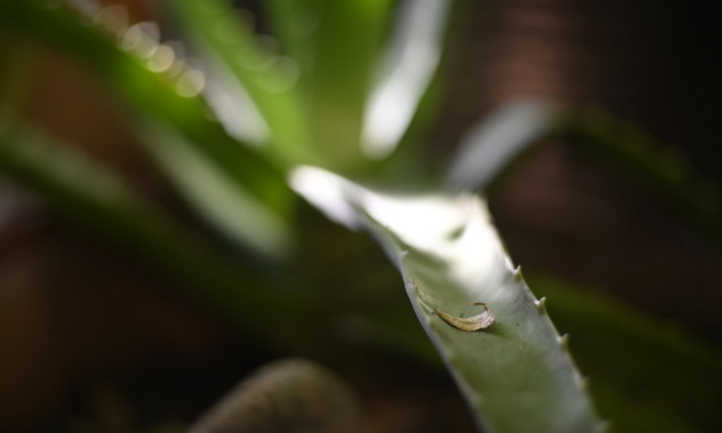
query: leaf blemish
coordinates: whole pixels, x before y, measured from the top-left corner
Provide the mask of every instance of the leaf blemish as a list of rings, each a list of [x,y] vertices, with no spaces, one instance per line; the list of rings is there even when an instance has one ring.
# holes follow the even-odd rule
[[[466,228],[466,223],[465,223],[461,225],[457,227],[456,227],[447,234],[447,239],[451,241],[459,239],[463,234]]]
[[[474,305],[483,306],[485,310],[481,313],[467,318],[459,317],[444,312],[434,308],[434,312],[444,321],[451,326],[466,332],[473,332],[486,329],[493,324],[495,320],[495,315],[484,302],[474,302]]]

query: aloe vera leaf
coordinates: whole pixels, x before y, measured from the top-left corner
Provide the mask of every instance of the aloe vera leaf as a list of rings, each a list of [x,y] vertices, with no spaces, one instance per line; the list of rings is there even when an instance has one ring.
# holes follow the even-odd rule
[[[362,146],[366,155],[373,158],[383,158],[393,151],[411,122],[418,105],[424,93],[431,82],[440,60],[445,26],[452,2],[445,0],[407,0],[401,4],[398,17],[379,71],[379,76],[372,89],[366,105],[362,135]]]
[[[298,59],[302,72],[299,85],[309,111],[315,115],[310,119],[314,142],[327,165],[337,170],[352,171],[365,168],[366,160],[362,152],[360,143],[364,111],[390,18],[394,2],[387,0],[353,0],[341,2],[330,0],[272,0],[268,6],[269,16],[280,38],[282,47],[288,54]]]
[[[332,158],[331,166],[339,170],[349,171],[361,166],[365,162],[361,149],[361,138],[364,109],[378,58],[381,45],[391,14],[392,0],[355,0],[343,2],[326,0],[315,40],[317,50],[313,70],[304,84],[309,98],[311,111],[316,114],[311,120],[315,138],[319,141],[322,152]]]
[[[312,73],[316,62],[318,33],[321,16],[328,0],[268,0],[263,3],[264,12],[279,43],[281,51],[292,58],[298,63],[301,74],[299,78],[301,82],[305,81],[308,75]],[[299,90],[303,90],[301,85]]]
[[[221,65],[216,63],[212,65],[206,65],[205,71],[208,78],[203,94],[214,114],[229,135],[243,143],[259,147],[263,147],[269,140],[270,133],[267,124],[259,112],[257,107],[244,87]]]
[[[188,37],[210,64],[220,64],[230,72],[246,92],[267,124],[274,158],[287,167],[300,162],[318,161],[310,146],[310,138],[305,114],[296,90],[299,71],[295,61],[280,56],[262,47],[248,22],[224,0],[181,0],[168,3]]]
[[[531,144],[547,136],[552,130],[555,119],[550,105],[532,101],[521,101],[508,104],[486,117],[463,135],[459,148],[449,165],[446,182],[449,187],[460,189],[484,189],[505,171],[510,163],[519,157]]]
[[[458,189],[486,189],[502,175],[511,171],[518,160],[534,149],[533,145],[549,138],[561,138],[576,144],[575,148],[593,156],[597,160],[625,173],[631,178],[657,191],[667,198],[694,222],[703,228],[722,238],[722,194],[719,187],[700,176],[684,158],[660,146],[651,136],[632,124],[618,120],[598,110],[566,110],[549,103],[534,101],[521,101],[507,105],[472,129],[462,140],[461,147],[453,159],[447,172],[446,183],[448,187]]]
[[[168,173],[181,192],[191,201],[198,205],[198,211],[217,228],[231,237],[252,247],[254,251],[262,253],[267,257],[283,257],[290,248],[290,234],[285,220],[267,207],[249,197],[253,196],[241,185],[235,184],[228,174],[218,169],[208,157],[199,152],[181,136],[159,126],[146,127],[147,132],[152,138],[148,140],[148,148]]]
[[[302,166],[292,172],[290,180],[292,187],[331,218],[352,228],[365,228],[374,234],[402,274],[407,293],[416,315],[450,370],[480,424],[488,432],[592,432],[605,428],[593,408],[582,379],[567,351],[565,338],[559,336],[544,308],[544,302],[535,298],[523,280],[519,269],[513,267],[490,221],[484,204],[475,196],[438,194],[398,195],[377,193],[324,170]],[[465,332],[439,318],[439,311],[461,318],[478,313],[474,302],[484,302],[497,319],[491,326],[479,332]]]
[[[139,121],[141,136],[163,168],[177,167],[177,160],[173,159],[176,146],[186,159],[197,158],[195,165],[207,165],[214,178],[222,177],[226,180],[224,188],[233,188],[234,194],[226,194],[223,200],[213,200],[214,194],[206,194],[204,201],[198,191],[208,190],[211,176],[184,177],[181,170],[169,170],[176,183],[192,189],[180,189],[191,203],[201,208],[202,213],[213,216],[215,222],[227,220],[229,205],[239,212],[234,216],[240,220],[247,211],[257,213],[260,208],[277,223],[272,231],[263,225],[258,226],[223,224],[219,226],[233,239],[274,256],[283,255],[288,245],[287,215],[290,209],[291,195],[279,170],[257,151],[231,138],[218,123],[209,119],[206,105],[198,97],[185,97],[178,93],[178,79],[148,70],[148,61],[131,52],[123,51],[114,37],[101,29],[87,17],[63,7],[46,7],[43,2],[32,0],[26,2],[12,2],[5,6],[0,17],[2,24],[0,31],[27,41],[34,41],[45,47],[70,55],[100,77],[142,116],[143,121]],[[161,136],[158,131],[169,132],[168,136],[157,142],[151,142]],[[275,240],[267,244],[262,241],[262,237]],[[230,205],[224,200],[235,201]]]
[[[569,333],[569,349],[584,375],[595,404],[602,418],[610,421],[609,432],[648,433],[661,431],[678,433],[720,431],[722,426],[718,408],[722,405],[722,352],[675,324],[651,316],[595,291],[526,269],[523,276],[538,297],[546,297],[545,305],[560,333]],[[338,328],[345,323],[354,326],[354,344],[389,349],[439,368],[443,365],[412,314],[405,312],[408,307],[407,296],[394,292],[396,276],[392,269],[384,268],[383,258],[376,254],[372,242],[365,242],[360,234],[352,233],[329,241],[327,228],[322,243],[306,248],[319,251],[330,242],[337,247],[324,258],[319,257],[304,279],[313,282],[314,287],[343,287],[343,290],[330,290],[323,298],[343,295],[356,301],[330,301],[345,310],[349,304],[363,312],[373,311],[379,314],[369,318],[367,313],[353,315],[353,322],[339,322]],[[364,263],[364,270],[359,271],[359,263]],[[320,271],[331,268],[332,272]]]

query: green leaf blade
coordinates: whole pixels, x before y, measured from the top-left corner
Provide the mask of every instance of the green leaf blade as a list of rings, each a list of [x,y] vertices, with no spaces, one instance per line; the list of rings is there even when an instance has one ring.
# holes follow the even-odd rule
[[[199,151],[180,135],[158,125],[146,127],[149,151],[168,174],[176,187],[187,201],[196,204],[199,213],[217,229],[234,241],[242,245],[248,246],[265,257],[278,258],[286,256],[291,248],[291,230],[284,216],[288,210],[279,211],[267,205],[277,200],[278,188],[267,189],[263,202],[254,199],[252,193],[242,185],[237,184],[229,174],[217,166],[211,158]]]
[[[353,0],[341,2],[333,0],[269,0],[267,9],[284,51],[298,61],[302,73],[299,80],[299,90],[306,106],[314,115],[309,118],[314,148],[322,155],[326,166],[337,170],[349,172],[364,168],[367,162],[362,152],[361,143],[364,111],[394,3],[388,0]]]
[[[569,356],[565,339],[558,335],[541,302],[535,298],[522,278],[519,269],[514,269],[490,221],[484,204],[474,196],[466,195],[451,196],[442,194],[396,195],[380,194],[318,169],[302,168],[294,172],[291,182],[294,189],[335,219],[354,228],[365,228],[373,233],[402,273],[407,293],[418,318],[444,359],[476,416],[489,432],[595,432],[603,427],[584,388],[584,382]],[[496,322],[487,329],[477,332],[467,332],[451,326],[439,317],[438,310],[463,318],[479,312],[474,302],[485,302],[496,317]]]
[[[368,157],[378,159],[386,157],[393,152],[399,142],[403,137],[417,112],[422,98],[427,91],[435,75],[441,59],[446,25],[453,5],[447,0],[407,0],[400,5],[399,15],[378,72],[377,80],[373,84],[365,109],[362,136],[362,150]]]
[[[298,68],[294,62],[280,57],[263,49],[248,23],[228,4],[221,0],[182,0],[169,3],[183,27],[192,43],[196,46],[209,65],[220,65],[229,71],[248,94],[268,126],[274,158],[282,165],[289,166],[296,163],[311,162],[318,162],[310,147],[310,138],[306,120],[295,86],[298,76]]]

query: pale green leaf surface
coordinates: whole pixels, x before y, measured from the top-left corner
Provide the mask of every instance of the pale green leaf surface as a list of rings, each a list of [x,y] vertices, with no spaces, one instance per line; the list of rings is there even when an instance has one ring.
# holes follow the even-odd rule
[[[460,189],[483,189],[496,178],[531,144],[548,135],[555,125],[553,111],[549,105],[530,101],[521,101],[508,104],[485,118],[473,127],[462,137],[458,151],[449,165],[446,182],[449,186]]]
[[[290,248],[289,240],[291,236],[286,221],[257,201],[251,199],[252,195],[245,191],[241,185],[234,184],[232,179],[215,165],[212,160],[186,141],[183,137],[157,125],[146,129],[152,138],[148,141],[150,150],[167,172],[171,174],[171,180],[178,186],[178,190],[191,202],[196,203],[203,216],[232,239],[242,244],[246,244],[269,257],[282,257]]]
[[[374,158],[383,158],[393,151],[407,129],[425,92],[430,84],[441,58],[443,38],[451,4],[450,0],[405,0],[401,5],[395,26],[379,69],[377,80],[373,84],[365,109],[362,136],[362,148],[367,156]]]
[[[475,196],[463,194],[453,196],[435,193],[394,195],[375,192],[320,169],[302,166],[291,174],[292,187],[331,218],[350,227],[367,229],[374,234],[402,273],[407,293],[417,317],[442,356],[480,423],[489,432],[594,432],[603,428],[584,389],[584,382],[569,356],[564,339],[558,335],[541,302],[535,298],[523,280],[518,268],[514,269],[491,223],[484,203]],[[484,331],[467,332],[448,325],[435,312],[439,310],[462,318],[479,313],[473,302],[485,302],[496,317],[496,322]]]

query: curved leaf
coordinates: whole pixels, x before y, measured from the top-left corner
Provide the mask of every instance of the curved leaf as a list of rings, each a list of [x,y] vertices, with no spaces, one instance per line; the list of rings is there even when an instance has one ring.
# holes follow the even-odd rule
[[[232,177],[218,168],[208,156],[200,152],[180,135],[158,125],[148,126],[146,130],[149,137],[148,148],[178,187],[184,197],[198,205],[198,210],[204,217],[232,239],[247,245],[269,257],[281,257],[290,249],[290,230],[285,220],[270,208],[255,200],[243,185],[234,184]]]
[[[402,274],[408,296],[419,320],[441,354],[478,419],[488,432],[593,432],[603,428],[584,389],[584,382],[568,354],[565,338],[558,335],[544,308],[544,301],[535,298],[523,280],[519,269],[513,267],[490,221],[485,206],[477,197],[465,194],[454,196],[441,194],[397,195],[383,194],[367,189],[328,172],[316,168],[302,167],[292,172],[291,183],[294,189],[334,219],[353,228],[366,228],[375,235]],[[452,325],[442,318],[440,312],[461,318],[477,313],[475,302],[484,302],[495,316],[495,323],[479,332],[469,332]]]
[[[463,190],[483,189],[508,168],[507,166],[524,152],[530,144],[546,136],[553,129],[555,117],[549,105],[528,101],[511,103],[486,117],[463,136],[459,145],[459,149],[449,165],[446,182],[449,186]]]
[[[363,149],[367,156],[380,159],[392,152],[410,124],[419,103],[433,77],[441,58],[442,44],[445,26],[451,5],[449,0],[406,0],[401,6],[400,15],[379,72],[379,77],[372,90],[365,110],[362,140]]]

